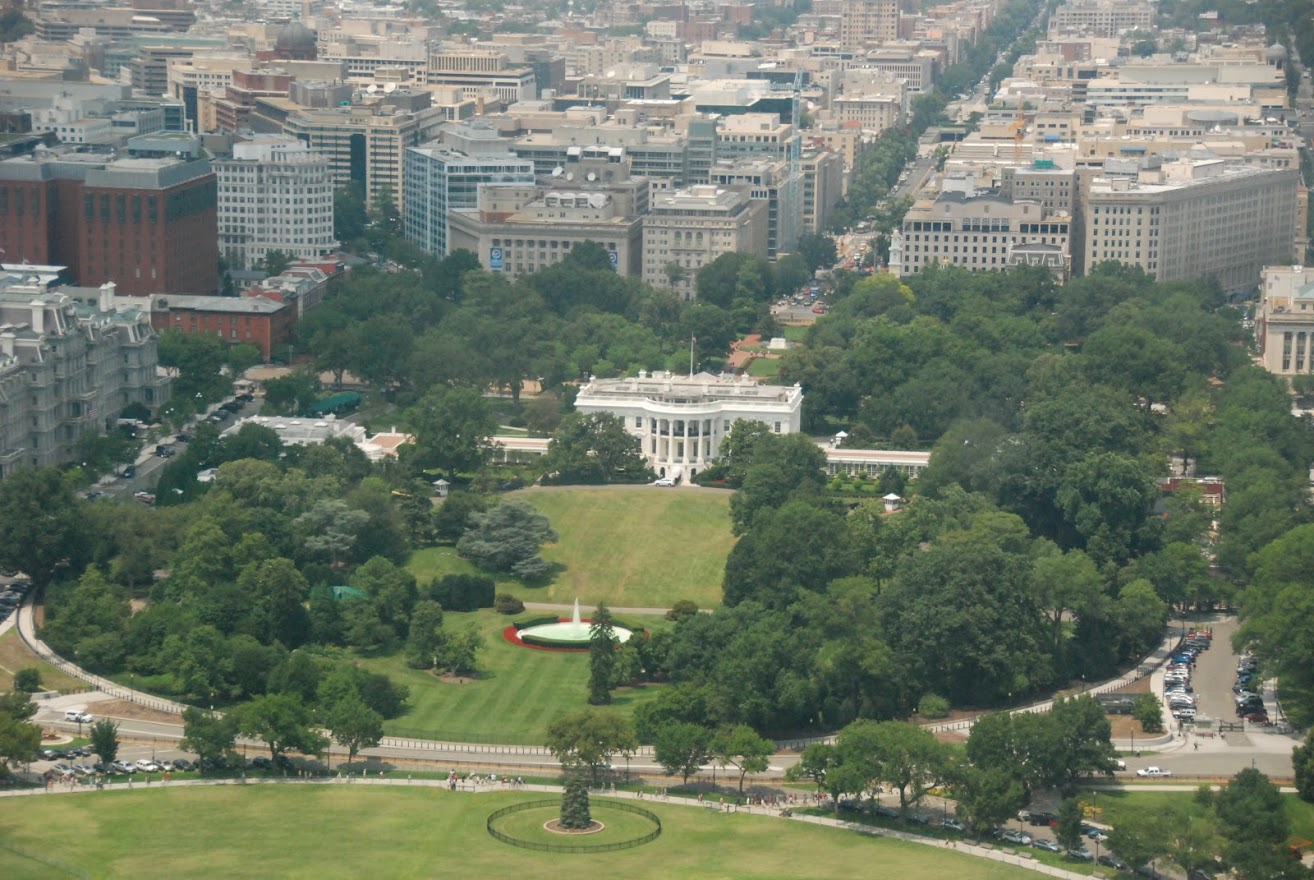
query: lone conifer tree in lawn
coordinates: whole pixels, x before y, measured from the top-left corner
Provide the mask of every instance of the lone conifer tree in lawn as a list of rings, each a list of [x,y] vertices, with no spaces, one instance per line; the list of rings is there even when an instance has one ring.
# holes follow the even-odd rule
[[[616,639],[611,612],[605,603],[599,603],[593,614],[590,630],[590,677],[588,702],[592,705],[605,705],[612,702],[611,692],[613,673],[616,662],[615,653]]]
[[[579,773],[570,773],[566,778],[561,807],[560,820],[561,826],[568,829],[586,829],[592,825],[588,788],[583,775]]]

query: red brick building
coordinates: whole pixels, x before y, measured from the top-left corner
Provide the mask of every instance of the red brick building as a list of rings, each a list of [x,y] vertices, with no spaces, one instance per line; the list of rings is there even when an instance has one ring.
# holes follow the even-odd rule
[[[206,159],[118,158],[107,154],[50,151],[0,161],[0,244],[5,261],[66,266],[81,287],[114,282],[120,295],[167,293],[209,294],[218,288],[217,183]]]
[[[249,344],[259,347],[264,361],[269,361],[274,348],[290,341],[297,317],[295,305],[260,296],[227,297],[211,296],[159,296],[154,298],[151,309],[151,323],[158,333],[172,328],[188,335],[215,335],[230,345]]]

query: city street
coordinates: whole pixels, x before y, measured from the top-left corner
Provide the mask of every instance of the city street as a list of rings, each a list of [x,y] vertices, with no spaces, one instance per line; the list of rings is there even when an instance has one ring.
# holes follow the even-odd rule
[[[1222,736],[1195,735],[1189,726],[1184,728],[1170,745],[1142,751],[1141,756],[1127,758],[1128,771],[1118,777],[1134,777],[1135,769],[1155,765],[1171,770],[1176,777],[1229,777],[1245,766],[1252,766],[1275,778],[1289,779],[1292,773],[1290,755],[1292,747],[1301,741],[1298,735],[1276,733],[1275,729],[1246,722],[1244,732],[1229,732]],[[1217,721],[1236,722],[1232,690],[1238,656],[1232,651],[1231,638],[1237,627],[1236,617],[1217,615],[1187,621],[1186,630],[1209,626],[1215,632],[1212,646],[1198,657],[1191,684],[1199,698],[1198,712]],[[1264,695],[1270,719],[1279,720],[1276,700],[1270,686]],[[1161,698],[1163,693],[1163,669],[1152,674],[1152,690]],[[1164,717],[1173,732],[1178,733],[1176,724],[1165,705]],[[1180,620],[1173,625],[1181,628]]]

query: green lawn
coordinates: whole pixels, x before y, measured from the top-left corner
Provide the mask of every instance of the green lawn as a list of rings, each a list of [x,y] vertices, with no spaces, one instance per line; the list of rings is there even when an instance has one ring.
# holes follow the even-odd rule
[[[514,578],[499,579],[498,589],[512,592],[523,600],[569,604],[577,598],[588,608],[603,600],[614,607],[668,608],[679,599],[692,599],[702,608],[720,604],[725,560],[734,542],[728,519],[729,493],[661,489],[649,486],[530,489],[512,496],[527,500],[547,516],[561,540],[544,548],[544,556],[560,569],[548,586],[527,587]],[[446,574],[475,572],[474,566],[457,556],[452,547],[436,547],[415,551],[408,568],[422,581]]]
[[[401,654],[361,660],[368,669],[382,672],[410,688],[409,712],[384,724],[391,735],[459,741],[480,741],[514,744],[541,744],[547,724],[560,713],[587,706],[588,654],[539,651],[513,645],[502,638],[502,630],[514,620],[532,616],[507,617],[488,610],[470,614],[451,613],[445,617],[445,626],[461,628],[474,621],[485,638],[485,646],[479,655],[480,676],[463,684],[444,682],[428,672],[407,668]],[[639,703],[657,696],[657,686],[618,691],[614,696],[614,705],[627,715]],[[650,628],[664,624],[662,620],[632,618],[637,623]]]
[[[781,359],[775,358],[771,358],[757,357],[750,364],[748,370],[749,375],[759,378],[764,378],[768,379],[775,378],[779,373],[782,363]]]
[[[0,637],[0,692],[12,689],[13,674],[23,668],[35,666],[40,671],[42,688],[67,693],[82,692],[90,689],[88,685],[48,664],[30,651],[22,640],[16,625]]]
[[[791,342],[799,343],[804,342],[811,325],[783,325],[781,329],[783,337]]]
[[[32,797],[2,812],[0,840],[39,856],[54,857],[95,877],[315,878],[404,877],[485,878],[591,873],[595,876],[646,878],[810,878],[843,880],[870,875],[876,865],[882,877],[1005,880],[1030,876],[1019,869],[919,845],[760,817],[644,803],[663,820],[664,833],[649,845],[614,853],[569,855],[537,853],[497,842],[485,830],[486,815],[498,807],[542,796],[533,793],[457,794],[430,788],[267,785],[99,793],[85,796]],[[0,848],[0,876],[58,878],[67,875]]]

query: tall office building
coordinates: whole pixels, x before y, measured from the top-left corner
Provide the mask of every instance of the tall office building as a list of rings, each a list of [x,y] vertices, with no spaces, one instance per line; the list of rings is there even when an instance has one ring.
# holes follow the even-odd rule
[[[165,293],[212,293],[218,287],[218,251],[216,231],[217,182],[209,161],[201,158],[147,157],[117,158],[112,155],[53,150],[0,161],[0,246],[9,261],[67,266],[80,285],[95,286],[113,281],[122,295]],[[130,150],[135,143],[160,141],[167,133],[129,140]],[[190,136],[176,135],[176,147],[185,148]]]
[[[488,127],[458,124],[439,141],[408,149],[405,156],[403,225],[407,238],[421,248],[439,256],[446,256],[450,249],[448,238],[448,219],[450,211],[477,209],[479,185],[498,184],[532,184],[535,180],[533,163],[510,152],[508,142],[497,137],[495,131]]]
[[[253,141],[234,145],[233,158],[214,162],[218,183],[218,227],[221,254],[236,268],[250,268],[263,261],[270,251],[279,251],[297,260],[320,257],[334,248],[333,184],[327,159],[311,151],[301,140],[279,135],[256,135]]]
[[[899,10],[898,0],[843,0],[840,24],[840,35],[841,49],[858,50],[867,45],[896,40],[898,36]]]
[[[1141,267],[1159,282],[1212,277],[1230,292],[1254,288],[1264,266],[1291,263],[1297,234],[1299,173],[1296,169],[1274,169],[1229,163],[1217,158],[1188,158],[1161,164],[1153,157],[1134,175],[1096,177],[1083,200],[1084,271],[1107,259]]]
[[[404,211],[403,168],[407,149],[431,140],[448,117],[444,108],[433,106],[430,93],[397,89],[374,103],[354,104],[348,107],[313,109],[301,107],[286,99],[264,98],[256,102],[262,125],[280,124],[282,132],[304,140],[312,150],[327,157],[335,185],[362,184],[369,202],[373,203],[385,188],[390,190],[400,209]]]

